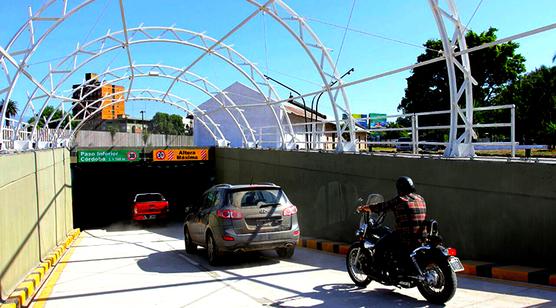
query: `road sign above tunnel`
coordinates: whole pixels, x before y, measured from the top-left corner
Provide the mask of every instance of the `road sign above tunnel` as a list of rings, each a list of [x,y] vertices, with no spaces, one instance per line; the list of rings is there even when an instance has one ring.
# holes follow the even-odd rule
[[[138,160],[138,151],[130,150],[81,150],[77,152],[77,163],[93,163],[116,162],[133,162]]]
[[[199,149],[193,149],[182,148],[178,149],[157,149],[153,150],[153,161],[209,161],[209,149],[205,148]]]

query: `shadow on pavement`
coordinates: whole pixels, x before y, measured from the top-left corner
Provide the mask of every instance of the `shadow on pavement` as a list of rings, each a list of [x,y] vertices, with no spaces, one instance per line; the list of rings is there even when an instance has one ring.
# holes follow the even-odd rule
[[[137,264],[142,270],[147,272],[168,273],[175,273],[192,272],[201,270],[208,271],[212,270],[221,271],[262,266],[276,264],[280,262],[278,258],[270,258],[262,254],[253,252],[254,253],[231,254],[224,256],[219,266],[213,267],[209,267],[207,259],[206,250],[201,248],[194,254],[185,254],[184,250],[175,250],[156,252],[149,255],[145,258],[138,260]],[[186,258],[199,264],[190,263]]]
[[[297,307],[301,306],[322,307],[390,307],[394,306],[399,307],[443,307],[441,306],[432,306],[427,302],[423,300],[419,300],[396,292],[390,289],[381,289],[367,290],[356,286],[352,284],[326,284],[315,287],[312,292],[300,293],[297,295],[280,299],[269,305],[271,307]],[[380,295],[378,297],[372,295]]]

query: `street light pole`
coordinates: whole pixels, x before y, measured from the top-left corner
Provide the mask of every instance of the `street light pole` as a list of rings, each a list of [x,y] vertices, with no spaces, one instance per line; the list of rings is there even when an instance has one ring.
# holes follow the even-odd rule
[[[141,138],[143,142],[142,153],[143,161],[146,161],[145,152],[145,142],[144,119],[144,113],[147,111],[142,110],[140,111],[141,115],[141,128],[142,126],[141,133]]]
[[[311,104],[311,108],[313,111],[313,107],[314,105],[315,115],[315,122],[316,122],[318,111],[318,107],[321,96],[325,93],[325,90],[324,90],[317,95],[313,96]],[[352,68],[345,73],[337,80],[332,81],[329,85],[330,87],[334,86],[337,82],[353,72],[354,72],[354,68]],[[316,99],[316,103],[317,104],[313,105],[315,102],[315,97]],[[311,117],[311,122],[313,122],[312,115]],[[323,126],[323,131],[325,130]],[[339,123],[336,124],[339,125]],[[337,137],[340,138],[340,136]]]
[[[306,150],[310,149],[309,148],[308,136],[307,119],[307,108],[306,103],[304,97],[301,97],[303,103],[304,109],[305,135],[304,135]],[[301,96],[301,94],[297,91],[292,88],[273,78],[269,76],[265,75],[264,76],[266,79],[271,80],[295,93],[299,96]],[[290,98],[292,98],[293,97],[290,91]]]

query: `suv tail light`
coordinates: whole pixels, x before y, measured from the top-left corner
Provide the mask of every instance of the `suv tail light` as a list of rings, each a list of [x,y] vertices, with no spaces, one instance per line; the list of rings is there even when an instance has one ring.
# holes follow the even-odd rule
[[[216,213],[218,217],[226,219],[241,219],[243,218],[243,214],[240,212],[236,210],[232,210],[227,209],[223,210],[217,210],[217,213]]]
[[[283,210],[282,215],[283,216],[291,216],[297,213],[297,207],[293,205],[290,206]]]

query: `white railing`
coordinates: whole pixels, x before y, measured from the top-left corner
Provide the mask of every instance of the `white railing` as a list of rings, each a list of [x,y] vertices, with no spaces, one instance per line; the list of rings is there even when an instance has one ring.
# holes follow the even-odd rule
[[[6,119],[7,125],[2,129],[0,142],[1,146],[0,150],[12,149],[17,151],[20,150],[40,149],[64,146],[68,143],[65,141],[63,145],[57,144],[52,144],[54,140],[69,140],[71,133],[69,130],[60,130],[56,136],[56,129],[45,128],[41,128],[35,131],[34,135],[32,135],[32,125],[28,123],[22,122],[17,138],[14,138],[15,131],[15,127],[17,127],[17,121],[12,119]]]
[[[370,119],[410,118],[411,127],[386,127],[365,129],[356,127],[356,142],[358,150],[367,150],[374,145],[379,145],[399,147],[402,145],[411,146],[411,152],[416,155],[422,145],[447,146],[447,142],[442,141],[420,140],[419,136],[423,131],[440,130],[450,131],[450,125],[420,126],[419,120],[428,116],[450,114],[450,109],[445,111],[423,112],[419,113],[388,115]],[[297,150],[334,150],[337,139],[336,121],[319,121],[317,122],[297,123],[293,124],[295,135],[290,137]],[[495,106],[474,108],[473,112],[486,112],[496,110],[509,110],[508,122],[502,123],[473,123],[473,129],[496,128],[509,128],[509,141],[494,142],[488,141],[482,141],[472,142],[473,146],[494,146],[511,150],[511,156],[514,158],[517,144],[515,140],[515,105],[509,105]],[[256,128],[259,145],[264,148],[277,148],[281,143],[276,126],[265,126]],[[389,140],[377,141],[368,141],[368,134],[384,132],[403,132],[407,132],[411,137],[410,141]],[[348,121],[340,121],[340,125],[347,125]],[[463,123],[458,128],[466,128]]]

